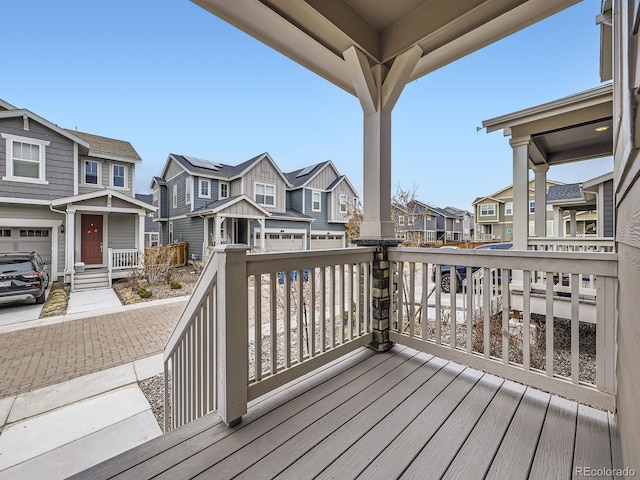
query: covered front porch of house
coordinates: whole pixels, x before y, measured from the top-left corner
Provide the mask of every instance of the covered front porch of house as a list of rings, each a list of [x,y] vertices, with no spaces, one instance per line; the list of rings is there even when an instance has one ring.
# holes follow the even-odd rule
[[[126,278],[133,269],[142,268],[144,261],[145,217],[156,208],[118,191],[108,189],[59,199],[52,202],[52,207],[65,214],[64,226],[65,234],[65,260],[64,281],[71,284],[72,291],[110,286],[113,278]]]

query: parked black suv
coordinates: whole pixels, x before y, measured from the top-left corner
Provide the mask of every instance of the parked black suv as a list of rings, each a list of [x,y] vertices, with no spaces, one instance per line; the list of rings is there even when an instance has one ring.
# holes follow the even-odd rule
[[[27,253],[0,253],[0,303],[22,300],[35,299],[36,303],[41,304],[45,302],[45,290],[49,282],[49,275],[46,269],[45,263],[39,255],[35,252]]]

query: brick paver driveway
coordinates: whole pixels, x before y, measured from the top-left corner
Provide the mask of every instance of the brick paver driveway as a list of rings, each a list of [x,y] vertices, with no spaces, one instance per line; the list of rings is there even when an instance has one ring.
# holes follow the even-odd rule
[[[115,313],[0,334],[0,398],[25,392],[126,363],[160,353],[186,303],[186,301],[152,306]]]

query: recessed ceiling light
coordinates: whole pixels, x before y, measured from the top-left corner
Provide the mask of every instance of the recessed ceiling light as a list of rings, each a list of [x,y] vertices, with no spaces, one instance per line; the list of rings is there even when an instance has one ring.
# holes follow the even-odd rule
[[[595,128],[596,133],[597,132],[601,132],[605,131],[609,129],[609,126],[602,126]]]

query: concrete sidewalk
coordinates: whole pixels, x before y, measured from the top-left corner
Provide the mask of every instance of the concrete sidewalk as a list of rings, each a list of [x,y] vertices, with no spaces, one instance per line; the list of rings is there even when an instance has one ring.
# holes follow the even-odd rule
[[[34,479],[38,478],[61,479],[78,472],[160,435],[161,431],[148,402],[136,383],[163,371],[162,355],[160,354],[130,363],[80,377],[55,385],[9,397],[0,400],[0,425],[3,429],[0,439],[0,480]]]

